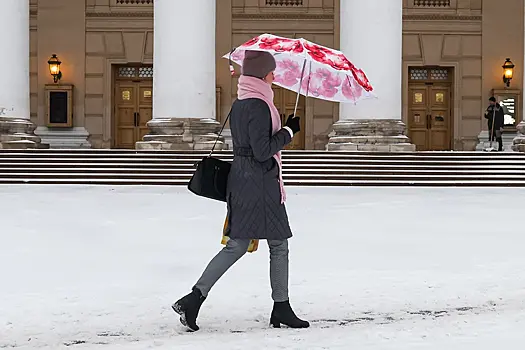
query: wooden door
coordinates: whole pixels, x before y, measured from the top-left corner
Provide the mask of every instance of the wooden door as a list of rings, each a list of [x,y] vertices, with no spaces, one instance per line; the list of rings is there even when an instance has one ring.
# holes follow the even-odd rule
[[[137,129],[136,131],[137,141],[142,141],[143,137],[149,132],[149,130],[146,123],[152,119],[152,108],[153,90],[152,81],[145,81],[138,84],[138,94],[137,119]]]
[[[143,136],[148,133],[148,128],[146,124],[152,117],[152,83],[150,79],[145,81],[117,81],[115,90],[115,119],[114,128],[115,148],[135,148],[135,143],[142,140]]]
[[[289,115],[293,114],[296,102],[297,94],[291,91],[275,86],[273,86],[274,94],[274,103],[280,113],[282,125],[284,126]],[[303,150],[305,146],[305,97],[301,95],[299,99],[296,115],[300,117],[300,132],[293,137],[292,142],[284,149],[291,150]]]
[[[427,146],[428,130],[427,126],[428,120],[427,119],[428,114],[427,110],[428,100],[428,90],[426,85],[417,85],[415,84],[409,87],[409,102],[408,125],[408,130],[410,139],[418,151],[427,150]]]
[[[409,84],[408,130],[409,136],[413,144],[415,144],[418,151],[442,151],[451,149],[451,123],[450,86],[447,84],[418,84]]]
[[[451,150],[450,126],[451,124],[450,117],[450,87],[444,86],[429,86],[430,101],[429,116],[429,139],[428,146],[430,150],[438,151]]]

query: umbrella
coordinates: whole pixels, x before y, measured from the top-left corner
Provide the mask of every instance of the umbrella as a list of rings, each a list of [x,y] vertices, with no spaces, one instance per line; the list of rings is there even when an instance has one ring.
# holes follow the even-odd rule
[[[336,102],[349,103],[356,103],[362,99],[374,97],[373,88],[364,72],[351,63],[342,52],[319,45],[302,38],[296,39],[285,38],[269,34],[263,34],[250,40],[223,56],[241,66],[243,61],[246,50],[263,51],[270,52],[275,58],[277,65],[274,84],[297,93],[297,98],[294,113],[295,114],[300,95]],[[230,62],[231,68],[233,74],[233,67]]]

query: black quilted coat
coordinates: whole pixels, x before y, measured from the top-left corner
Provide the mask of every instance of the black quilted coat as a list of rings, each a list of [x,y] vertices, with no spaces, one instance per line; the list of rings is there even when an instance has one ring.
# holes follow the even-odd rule
[[[230,124],[233,143],[234,158],[228,182],[228,194],[227,203],[229,224],[225,233],[231,238],[280,240],[292,237],[285,206],[281,202],[278,165],[273,156],[291,142],[291,135],[286,129],[282,129],[272,136],[271,117],[269,107],[263,100],[252,98],[243,100],[237,100],[233,103],[230,119]]]

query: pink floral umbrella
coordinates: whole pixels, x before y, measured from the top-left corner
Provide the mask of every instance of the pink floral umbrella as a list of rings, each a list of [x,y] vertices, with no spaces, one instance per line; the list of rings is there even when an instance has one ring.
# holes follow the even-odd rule
[[[353,65],[342,52],[316,44],[302,38],[296,39],[284,38],[269,34],[263,34],[250,40],[223,56],[242,66],[245,50],[266,51],[272,53],[276,59],[277,67],[275,73],[275,84],[298,93],[297,103],[301,94],[307,97],[312,97],[330,101],[346,103],[355,103],[362,99],[373,97],[373,89],[365,73]]]

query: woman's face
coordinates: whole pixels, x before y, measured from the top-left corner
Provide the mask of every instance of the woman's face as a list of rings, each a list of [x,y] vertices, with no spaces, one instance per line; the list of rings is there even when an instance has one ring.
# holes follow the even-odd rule
[[[270,85],[273,83],[275,77],[274,76],[274,71],[273,71],[269,73],[268,72],[267,76],[264,77],[263,80]]]

